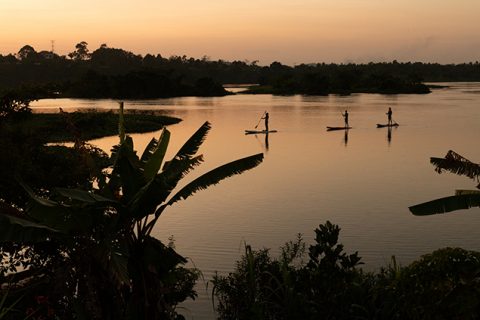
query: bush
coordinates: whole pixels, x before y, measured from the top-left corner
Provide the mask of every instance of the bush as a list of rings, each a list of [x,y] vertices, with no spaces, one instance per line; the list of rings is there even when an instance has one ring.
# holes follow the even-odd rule
[[[27,115],[31,114],[31,110],[29,106],[30,100],[18,97],[15,93],[7,93],[0,97],[0,120],[8,119],[13,118],[17,119],[26,117]]]
[[[303,263],[305,245],[301,237],[283,246],[281,256],[275,259],[270,256],[268,248],[257,251],[246,245],[245,254],[237,264],[235,270],[227,276],[216,275],[213,280],[216,309],[221,319],[475,319],[479,317],[480,303],[480,253],[456,248],[445,248],[424,256],[406,267],[398,266],[394,257],[391,264],[376,273],[365,273],[359,268],[360,258],[357,253],[349,255],[343,252],[343,246],[337,242],[340,228],[328,222],[316,229],[315,243],[308,248],[309,261]]]

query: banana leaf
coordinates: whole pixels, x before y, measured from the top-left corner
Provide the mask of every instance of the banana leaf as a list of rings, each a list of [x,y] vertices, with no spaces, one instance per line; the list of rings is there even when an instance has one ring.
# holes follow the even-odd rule
[[[126,136],[124,142],[119,145],[112,154],[112,158],[114,158],[114,163],[110,181],[109,184],[112,189],[121,188],[124,197],[128,202],[135,195],[146,182],[146,181],[141,170],[142,165],[133,147],[133,141],[130,136]]]
[[[480,196],[480,191],[478,190],[466,190],[460,189],[455,191],[455,195],[473,194],[479,194]]]
[[[454,151],[449,150],[444,158],[439,158],[433,157],[429,160],[436,168],[436,172],[440,173],[444,170],[451,172],[458,175],[464,175],[472,179],[478,178],[480,175],[480,165],[472,162]]]
[[[193,134],[181,148],[177,153],[174,158],[179,160],[189,158],[195,155],[206,138],[207,135],[211,128],[211,124],[207,121]]]
[[[155,209],[164,202],[183,177],[203,160],[203,156],[198,156],[192,159],[186,159],[178,160],[174,162],[163,171],[141,188],[129,203],[130,210],[135,218],[141,218],[154,213]]]
[[[116,284],[119,287],[126,284],[129,284],[130,280],[128,272],[128,246],[126,241],[115,241],[114,239],[106,237],[108,238],[102,240],[94,249],[92,253],[98,260],[99,264]]]
[[[82,203],[88,204],[111,203],[117,203],[117,201],[101,196],[95,194],[84,190],[78,189],[55,188],[55,192],[61,196],[73,200],[78,201]]]
[[[70,205],[54,201],[37,196],[28,186],[22,184],[30,197],[25,210],[25,215],[30,219],[41,224],[63,233],[69,233],[76,232],[87,233],[91,231],[93,226],[108,218],[104,214],[104,210],[105,206],[104,202],[94,202],[74,205]],[[60,189],[63,194],[71,195],[77,198],[86,198],[86,195],[78,190],[74,190],[70,193],[65,189]],[[100,197],[97,199],[104,199],[110,202],[110,200]]]
[[[242,173],[245,171],[253,168],[260,164],[263,160],[263,153],[254,155],[228,163],[206,173],[188,184],[179,191],[168,201],[168,206],[180,200],[185,199],[192,195],[196,192],[207,188],[218,183],[222,180],[231,176]]]
[[[440,214],[464,209],[468,209],[472,207],[480,207],[480,194],[461,194],[442,198],[408,207],[412,214],[419,216],[427,215]]]
[[[141,160],[144,164],[144,170],[143,174],[147,181],[153,179],[160,169],[168,146],[170,138],[170,132],[166,129],[164,129],[160,137],[159,141],[153,138],[145,150],[142,156]]]
[[[40,223],[38,223],[22,218],[4,214],[0,214],[0,241],[5,242],[30,243],[34,243],[46,241],[53,238],[60,237],[61,233],[57,230],[49,227]]]

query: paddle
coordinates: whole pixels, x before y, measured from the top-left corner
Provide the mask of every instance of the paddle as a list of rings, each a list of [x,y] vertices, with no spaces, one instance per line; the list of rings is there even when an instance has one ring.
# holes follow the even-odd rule
[[[266,112],[265,110],[264,112],[259,120],[257,124],[254,128],[255,128],[256,130],[259,125],[262,119]]]

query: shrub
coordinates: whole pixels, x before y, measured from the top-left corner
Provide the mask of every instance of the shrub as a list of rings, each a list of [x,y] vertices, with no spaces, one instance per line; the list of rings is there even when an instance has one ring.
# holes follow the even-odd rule
[[[315,243],[308,248],[308,261],[302,264],[304,243],[300,236],[295,242],[289,242],[283,247],[281,256],[276,259],[271,257],[268,249],[254,250],[246,245],[245,253],[236,266],[234,271],[226,276],[216,275],[212,281],[214,286],[213,292],[219,317],[223,319],[477,319],[480,314],[480,253],[456,248],[441,249],[425,256],[405,267],[399,266],[393,256],[391,264],[376,273],[365,273],[359,268],[360,258],[357,253],[349,255],[343,252],[343,246],[338,243],[339,227],[327,221],[316,230]],[[301,261],[296,265],[292,260]]]

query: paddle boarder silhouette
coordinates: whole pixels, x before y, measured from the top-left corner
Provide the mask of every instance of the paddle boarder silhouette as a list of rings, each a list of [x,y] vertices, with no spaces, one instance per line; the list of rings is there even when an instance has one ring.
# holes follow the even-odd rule
[[[347,110],[346,109],[344,114],[342,113],[343,118],[344,116],[345,123],[345,127],[349,127],[348,119],[349,115]]]
[[[265,112],[265,115],[260,119],[264,119],[265,121],[265,129],[268,133],[269,129],[269,113],[267,112]]]
[[[392,113],[393,113],[391,109],[391,107],[389,107],[388,112],[386,114],[388,118],[388,125],[391,126],[392,124]]]

